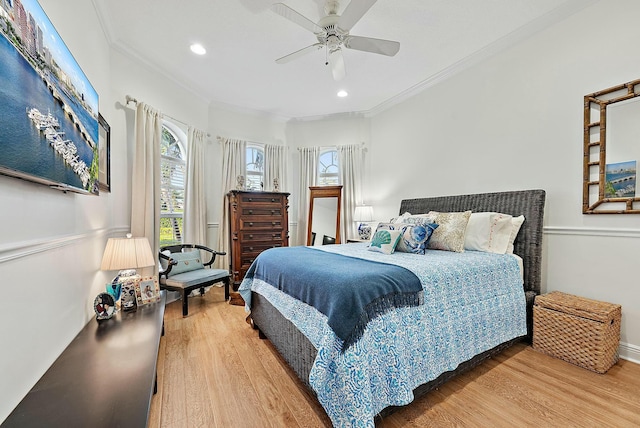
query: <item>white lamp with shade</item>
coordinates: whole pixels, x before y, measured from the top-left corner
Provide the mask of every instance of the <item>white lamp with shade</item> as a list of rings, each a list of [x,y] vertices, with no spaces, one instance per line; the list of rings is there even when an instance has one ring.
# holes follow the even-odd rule
[[[373,221],[373,210],[372,206],[366,205],[360,205],[356,206],[354,214],[354,221],[359,223],[357,230],[358,230],[358,235],[361,240],[367,240],[371,239],[371,226],[365,223]]]
[[[136,275],[135,269],[152,266],[156,265],[156,259],[153,255],[147,237],[139,237],[133,238],[131,234],[127,234],[126,238],[109,238],[103,255],[101,266],[101,270],[118,270],[120,271],[111,284],[117,284],[121,277],[131,277]],[[123,296],[123,310],[133,309],[135,306],[135,295],[133,302],[125,296]]]

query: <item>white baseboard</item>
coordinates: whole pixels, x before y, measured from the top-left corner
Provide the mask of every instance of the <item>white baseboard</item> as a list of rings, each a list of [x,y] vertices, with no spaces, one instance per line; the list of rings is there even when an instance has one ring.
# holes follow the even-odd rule
[[[624,343],[620,343],[619,348],[619,352],[620,358],[639,364],[640,364],[640,346]]]

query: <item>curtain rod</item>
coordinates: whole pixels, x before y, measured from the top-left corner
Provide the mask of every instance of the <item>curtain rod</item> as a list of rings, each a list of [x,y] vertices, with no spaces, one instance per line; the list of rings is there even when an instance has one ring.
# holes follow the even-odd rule
[[[180,123],[188,127],[192,126],[191,125],[187,123],[169,115],[165,113],[161,113],[161,114],[163,118],[167,118]],[[126,95],[125,98],[127,107],[130,102],[134,103],[134,105],[138,105],[138,101],[136,98],[129,96],[131,95]],[[208,133],[205,134],[209,138],[212,136]]]
[[[335,149],[338,147],[337,145],[335,146],[322,146],[318,147],[320,150]],[[361,146],[365,147],[364,148],[365,153],[367,150],[366,146],[365,148],[366,143],[362,141]],[[298,147],[297,150],[299,151],[304,148],[308,148],[306,147]]]

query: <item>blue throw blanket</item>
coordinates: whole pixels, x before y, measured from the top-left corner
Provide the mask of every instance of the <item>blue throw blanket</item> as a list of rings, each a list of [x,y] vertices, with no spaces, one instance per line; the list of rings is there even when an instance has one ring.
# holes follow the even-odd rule
[[[285,247],[266,250],[257,257],[245,275],[245,279],[259,279],[312,306],[328,317],[328,324],[343,342],[342,352],[346,350],[361,337],[368,322],[393,308],[419,305],[423,303],[423,291],[419,278],[409,270],[400,266],[345,256],[305,247]]]

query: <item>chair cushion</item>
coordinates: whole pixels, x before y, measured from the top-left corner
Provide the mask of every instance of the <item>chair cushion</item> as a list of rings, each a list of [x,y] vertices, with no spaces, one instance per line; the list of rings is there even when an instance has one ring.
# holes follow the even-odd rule
[[[171,253],[170,257],[179,262],[173,266],[171,270],[168,274],[169,277],[173,277],[177,275],[185,272],[204,269],[203,264],[201,260],[200,251],[188,251],[190,252],[178,253]]]
[[[228,271],[223,269],[200,269],[181,273],[167,278],[162,277],[159,284],[173,287],[186,288],[196,286],[209,282],[215,282],[216,280],[220,280],[231,275]]]

